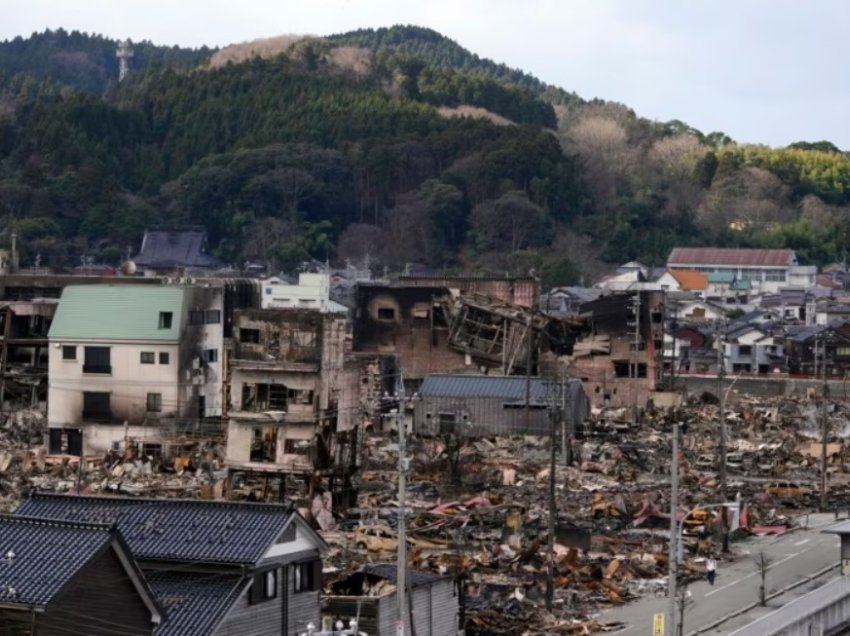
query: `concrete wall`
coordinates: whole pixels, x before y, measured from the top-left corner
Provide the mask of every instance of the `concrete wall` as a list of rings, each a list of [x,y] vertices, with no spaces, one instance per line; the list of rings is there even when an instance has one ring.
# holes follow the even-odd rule
[[[732,391],[741,394],[749,394],[767,396],[796,395],[806,395],[811,389],[820,394],[823,381],[812,379],[790,378],[786,376],[772,377],[768,375],[761,377],[737,377],[733,375],[724,377],[723,384],[724,390],[729,388],[733,384]],[[718,391],[718,380],[716,376],[695,376],[676,376],[676,386],[684,389],[690,394],[700,394],[705,391],[716,395]],[[837,381],[828,381],[830,395],[836,399],[850,398],[850,382]]]

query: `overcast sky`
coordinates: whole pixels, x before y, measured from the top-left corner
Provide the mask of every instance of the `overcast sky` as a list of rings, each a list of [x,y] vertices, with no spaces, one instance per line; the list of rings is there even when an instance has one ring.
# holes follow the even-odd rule
[[[477,54],[523,70],[587,98],[597,97],[624,103],[646,118],[662,121],[678,118],[705,132],[721,130],[737,140],[781,146],[798,140],[828,140],[850,151],[850,38],[847,33],[850,4],[845,0],[461,0],[149,0],[142,2],[105,0],[5,0],[0,40],[56,27],[170,45],[215,46],[287,33],[331,34],[357,28],[412,24],[433,28]]]

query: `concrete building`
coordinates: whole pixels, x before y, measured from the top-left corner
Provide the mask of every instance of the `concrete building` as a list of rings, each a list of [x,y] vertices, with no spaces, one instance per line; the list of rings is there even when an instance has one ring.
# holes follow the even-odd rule
[[[308,474],[347,465],[344,454],[348,432],[355,428],[359,417],[358,391],[361,365],[346,362],[346,333],[344,316],[305,309],[262,309],[237,312],[232,354],[226,462],[231,471],[254,472],[282,475],[287,473]]]
[[[299,273],[297,284],[291,284],[279,277],[274,276],[262,281],[262,309],[272,308],[283,309],[290,308],[318,310],[323,313],[346,313],[348,308],[330,299],[330,274],[321,272],[319,273]]]
[[[120,450],[129,440],[142,445],[167,446],[170,436],[185,430],[195,430],[206,420],[212,417],[217,431],[222,410],[223,346],[221,288],[125,285],[66,286],[49,333],[48,421],[50,429],[49,453],[100,454],[110,450]]]
[[[720,272],[732,273],[736,279],[749,281],[755,293],[776,293],[780,288],[790,286],[808,287],[815,283],[816,267],[798,265],[795,251],[787,249],[748,249],[707,247],[703,248],[677,247],[672,250],[667,262],[667,267],[671,269],[690,269],[709,274]]]

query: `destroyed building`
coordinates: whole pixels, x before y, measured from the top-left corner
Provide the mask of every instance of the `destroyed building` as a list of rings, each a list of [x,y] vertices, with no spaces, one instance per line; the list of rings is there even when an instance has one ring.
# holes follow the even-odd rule
[[[603,296],[581,306],[581,312],[588,322],[592,333],[576,343],[569,368],[570,375],[581,379],[594,406],[608,405],[644,408],[655,390],[658,368],[663,361],[664,307],[664,293],[657,291],[642,291],[630,294],[622,293]]]
[[[0,407],[6,411],[6,402],[22,406],[36,407],[47,401],[48,341],[48,332],[58,305],[56,299],[40,299],[0,302]]]
[[[438,287],[485,295],[509,305],[514,305],[528,309],[533,308],[540,296],[540,282],[533,278],[506,278],[438,276],[402,276],[398,279],[401,285],[412,287]]]
[[[49,364],[50,382],[48,408],[50,454],[99,454],[124,448],[129,441],[141,445],[144,452],[164,451],[176,434],[209,427],[216,433],[220,428],[223,371],[222,300],[221,288],[125,285],[66,286],[49,333]]]
[[[358,629],[372,636],[392,636],[398,633],[397,570],[396,564],[368,564],[346,578],[332,585],[330,594],[324,597],[323,615],[331,618],[333,622],[356,616]],[[462,629],[459,613],[459,595],[452,577],[427,572],[409,571],[408,577],[411,611],[405,615],[405,632],[422,636],[444,636],[457,633]]]
[[[357,389],[359,378],[359,365],[346,362],[346,323],[344,315],[301,309],[260,309],[237,311],[230,367],[230,402],[228,412],[227,466],[233,471],[256,472],[271,474],[311,474],[316,470],[329,470],[336,466],[342,468],[351,463],[346,434],[356,427],[359,416]]]
[[[425,377],[430,374],[491,372],[501,376],[528,372],[537,374],[540,350],[549,350],[561,354],[569,353],[576,339],[584,328],[581,320],[558,320],[526,307],[473,291],[462,291],[456,288],[402,284],[362,283],[358,285],[353,341],[355,351],[383,355],[397,355],[401,362],[401,371],[409,393],[414,391]]]
[[[589,402],[579,380],[565,381],[565,388],[555,386],[556,382],[536,378],[458,375],[433,375],[426,378],[414,399],[414,433],[426,436],[451,434],[472,437],[506,435],[549,435],[551,425],[549,407],[565,407],[567,430],[577,431],[589,414]],[[555,400],[556,391],[559,397]]]
[[[224,636],[230,634],[250,634],[260,636],[303,633],[309,623],[319,625],[322,559],[328,545],[290,505],[259,504],[175,499],[150,499],[36,494],[22,504],[15,514],[64,522],[114,524],[126,541],[165,615],[163,623],[156,631],[157,636]]]

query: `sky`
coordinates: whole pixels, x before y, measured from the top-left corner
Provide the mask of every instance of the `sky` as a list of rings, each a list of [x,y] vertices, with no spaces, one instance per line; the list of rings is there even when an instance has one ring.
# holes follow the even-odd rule
[[[680,120],[704,132],[721,131],[740,142],[783,146],[796,141],[830,141],[850,151],[850,38],[846,35],[850,4],[845,0],[424,0],[150,0],[124,3],[117,0],[5,0],[0,40],[60,27],[119,38],[182,46],[219,46],[283,34],[330,34],[361,28],[411,24],[433,28],[475,53],[529,73],[588,99],[596,97],[625,104],[640,116],[659,121]]]

